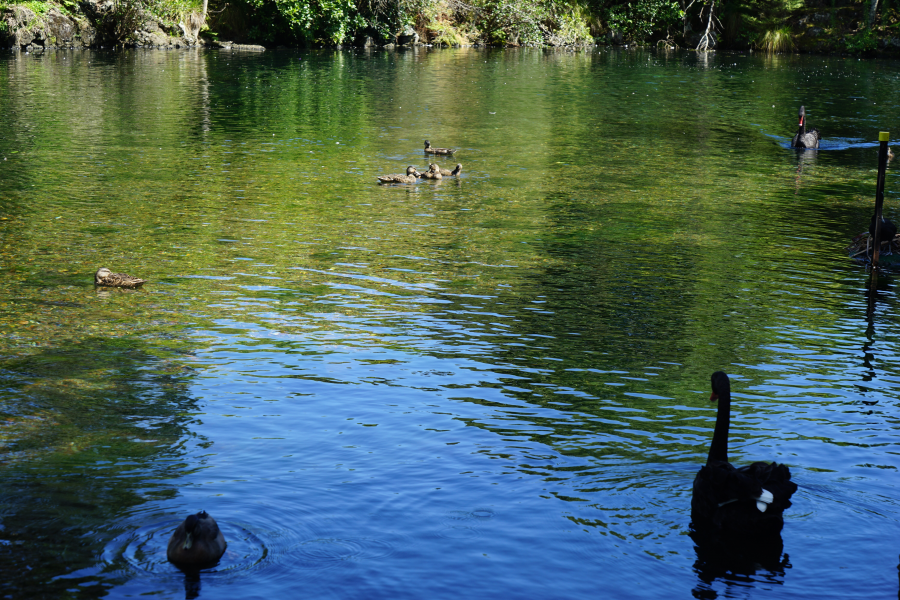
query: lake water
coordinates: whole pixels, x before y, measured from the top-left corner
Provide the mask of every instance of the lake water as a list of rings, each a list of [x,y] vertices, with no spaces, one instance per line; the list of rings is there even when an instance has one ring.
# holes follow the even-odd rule
[[[868,224],[874,200],[879,129],[900,137],[900,62],[841,57],[674,53],[627,49],[568,52],[423,48],[415,51],[272,51],[259,54],[186,51],[0,53],[0,597],[11,598],[409,598],[895,598],[898,593],[900,465],[897,276],[882,272],[875,283],[843,250]],[[715,416],[708,376],[721,368],[733,377],[731,461],[774,460],[788,464],[799,487],[785,518],[782,547],[761,558],[722,554],[689,537],[691,483],[707,452]],[[217,519],[230,545],[217,568],[188,576],[165,561],[165,543],[177,522],[203,508]],[[380,187],[375,176],[429,163],[463,167],[461,178]],[[825,138],[819,152],[789,150],[800,104]],[[140,290],[94,289],[92,275],[101,266],[149,279]],[[885,213],[900,220],[900,178],[888,170]],[[459,149],[453,157],[427,158],[424,141]]]

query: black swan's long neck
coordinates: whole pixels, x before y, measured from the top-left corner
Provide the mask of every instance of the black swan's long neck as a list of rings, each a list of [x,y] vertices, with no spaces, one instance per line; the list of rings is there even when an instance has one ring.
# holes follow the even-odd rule
[[[730,391],[724,391],[718,394],[718,404],[717,415],[714,433],[708,455],[707,464],[717,461],[728,462],[728,442],[730,422],[730,403],[731,405]]]

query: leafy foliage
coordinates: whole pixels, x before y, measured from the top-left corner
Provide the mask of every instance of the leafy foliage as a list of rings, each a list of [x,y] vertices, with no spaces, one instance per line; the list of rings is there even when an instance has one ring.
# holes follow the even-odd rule
[[[381,43],[391,41],[396,34],[413,26],[423,41],[450,46],[477,43],[496,45],[578,45],[614,29],[632,43],[650,43],[663,38],[684,47],[694,48],[704,44],[742,49],[754,46],[769,52],[785,52],[796,48],[864,52],[878,48],[879,37],[895,37],[900,23],[900,3],[895,0],[841,0],[724,0],[209,0],[208,26],[223,39],[245,41],[335,45],[370,37]],[[105,8],[93,17],[105,43],[122,44],[140,23],[140,15],[148,13],[165,22],[191,24],[190,15],[202,15],[202,0],[114,0],[111,11]],[[70,14],[78,10],[78,0],[30,0],[16,3],[0,0],[0,11],[16,4],[43,16],[53,5]]]
[[[872,29],[868,28],[854,34],[850,35],[844,38],[844,43],[846,50],[855,53],[859,53],[871,51],[877,48],[878,39],[875,33]]]
[[[676,2],[669,0],[633,0],[633,1],[610,6],[607,10],[607,18],[610,28],[616,29],[622,32],[626,39],[637,41],[648,41],[654,33],[667,28],[683,19],[684,13]]]
[[[144,20],[143,13],[145,9],[145,0],[116,0],[111,7],[107,7],[98,14],[95,26],[100,37],[104,42],[114,45],[121,45],[131,37],[134,31],[140,27]]]

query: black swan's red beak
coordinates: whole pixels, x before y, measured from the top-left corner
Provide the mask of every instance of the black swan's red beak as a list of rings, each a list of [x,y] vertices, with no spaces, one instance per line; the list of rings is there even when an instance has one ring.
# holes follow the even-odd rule
[[[710,399],[711,402],[714,402],[718,400],[718,395],[716,392],[712,392]]]

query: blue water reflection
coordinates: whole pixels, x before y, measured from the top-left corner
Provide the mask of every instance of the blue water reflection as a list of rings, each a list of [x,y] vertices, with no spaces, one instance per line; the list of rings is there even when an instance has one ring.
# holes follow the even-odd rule
[[[3,56],[0,161],[2,361],[0,365],[4,490],[0,491],[0,595],[73,597],[330,598],[816,598],[893,597],[897,592],[897,423],[898,371],[894,275],[885,272],[874,283],[843,249],[867,225],[873,201],[876,131],[890,127],[900,63],[825,57],[703,55],[595,48],[585,52],[461,50],[404,52],[80,53],[63,65],[54,57]],[[708,376],[719,368],[733,379],[732,461],[775,460],[788,464],[798,485],[780,540],[764,548],[745,548],[689,535],[691,481],[706,456],[715,417]],[[167,535],[185,515],[203,509],[218,519],[230,546],[217,567],[187,575],[165,561]],[[407,186],[378,186],[375,175],[433,161],[465,164],[462,178]],[[101,261],[149,279],[142,291],[93,290],[89,276]],[[785,151],[801,102],[824,135],[821,152]],[[423,158],[424,138],[461,149],[453,159]],[[896,176],[889,170],[886,213],[898,218]],[[54,94],[60,90],[86,100],[74,110]]]

